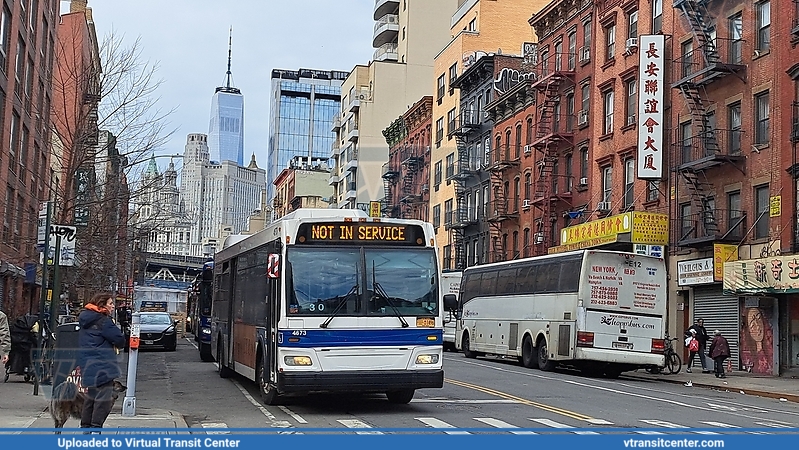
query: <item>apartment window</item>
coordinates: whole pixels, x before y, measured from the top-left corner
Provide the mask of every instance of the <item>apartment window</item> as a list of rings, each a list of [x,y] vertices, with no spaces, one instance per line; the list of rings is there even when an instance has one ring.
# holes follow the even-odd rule
[[[574,93],[572,92],[566,95],[566,109],[567,107],[566,116],[566,131],[569,132],[573,131],[574,127],[575,111],[575,102]]]
[[[443,117],[440,117],[436,122],[436,147],[440,146],[442,139],[443,141],[444,127],[444,121]]]
[[[652,14],[653,20],[652,33],[660,33],[662,30],[663,1],[664,0],[653,0]]]
[[[446,75],[442,74],[438,77],[437,82],[437,100],[440,102],[444,96],[445,90],[445,76]]]
[[[483,194],[482,198],[483,202],[483,209],[482,214],[485,218],[488,214],[488,210],[490,198],[490,189],[488,185],[483,186]]]
[[[443,247],[443,263],[444,269],[451,269],[452,267],[452,247],[451,245],[447,245]]]
[[[690,203],[679,204],[680,233],[680,237],[683,238],[689,237],[689,235],[693,232],[694,226],[693,219],[691,216],[691,207]]]
[[[529,257],[530,235],[530,229],[526,227],[523,231],[523,250],[522,248],[523,257]]]
[[[505,136],[505,146],[504,150],[505,156],[504,160],[508,162],[511,158],[510,159],[511,149],[511,131],[507,129]]]
[[[606,48],[606,60],[610,60],[614,59],[615,51],[616,27],[615,23],[605,28]]]
[[[692,124],[689,120],[688,122],[684,122],[679,125],[679,137],[681,144],[681,163],[684,164],[693,161],[692,148]]]
[[[441,223],[441,209],[440,205],[435,205],[433,208],[433,224],[434,228],[436,228],[440,227]]]
[[[563,44],[562,40],[558,41],[555,45],[555,70],[558,71],[562,71],[562,64],[563,48]]]
[[[454,175],[454,153],[450,153],[450,154],[446,156],[446,177],[447,179],[451,179]]]
[[[454,132],[456,119],[456,111],[454,107],[453,109],[449,110],[447,114],[447,134],[450,135]]]
[[[16,80],[15,93],[18,97],[22,98],[22,89],[24,77],[25,63],[25,54],[26,50],[24,42],[21,36],[19,36],[18,39],[16,60],[15,61],[15,78]]]
[[[533,138],[533,120],[532,118],[528,118],[526,122],[526,143],[528,144],[532,144]]]
[[[478,19],[474,18],[469,22],[468,27],[468,31],[474,32],[477,31],[477,20]]]
[[[553,131],[558,134],[561,130],[560,125],[562,117],[560,98],[559,97],[554,105],[553,116]]]
[[[11,14],[6,7],[3,7],[2,12],[2,16],[0,19],[0,69],[6,74],[6,62],[9,50],[11,25],[10,20]]]
[[[608,166],[602,169],[602,202],[611,202],[612,192],[612,167]]]
[[[512,235],[512,251],[513,249],[512,259],[514,259],[518,258],[519,254],[518,243],[518,231],[514,231]]]
[[[731,42],[730,43],[730,58],[732,63],[741,64],[743,59],[743,24],[742,13],[739,13],[729,18],[729,29]]]
[[[575,70],[576,66],[576,51],[577,53],[576,45],[577,41],[576,30],[572,30],[568,35],[568,70],[571,71]]]
[[[573,184],[574,184],[572,168],[573,162],[573,156],[569,153],[565,158],[565,170],[566,188],[566,192],[573,192]]]
[[[524,196],[525,199],[532,199],[531,194],[531,183],[532,179],[531,172],[530,174],[529,172],[525,174]]]
[[[487,166],[491,164],[491,139],[490,135],[489,135],[485,137],[484,142],[484,165]]]
[[[445,201],[444,205],[444,212],[445,216],[444,217],[445,225],[449,225],[452,223],[453,219],[453,199],[449,199]]]
[[[633,158],[625,160],[624,183],[625,183],[624,198],[624,207],[628,208],[633,205],[634,199],[634,191],[635,169],[635,161]]]
[[[740,219],[743,215],[741,208],[741,196],[740,191],[734,191],[727,194],[727,199],[728,215],[730,219],[728,226],[730,230],[736,230],[735,236],[740,236],[740,228],[742,228],[742,224],[739,224]]]
[[[472,193],[468,192],[465,197],[466,215],[465,219],[468,221],[472,220],[472,217],[474,213],[472,201]],[[460,213],[455,215],[457,216],[459,222],[461,220]],[[463,206],[461,205],[458,209],[462,211]]]
[[[452,94],[453,90],[452,84],[453,82],[457,77],[457,63],[455,63],[448,69],[449,79],[450,95]]]
[[[581,86],[581,109],[586,115],[590,110],[590,84],[586,83]]]
[[[436,188],[436,190],[441,183],[442,181],[442,161],[439,161],[435,163],[434,175],[434,184]]]
[[[627,38],[638,38],[638,11],[633,11],[635,12],[630,13],[628,17],[628,29]]]
[[[757,46],[757,49],[761,51],[768,51],[770,48],[770,1],[763,1],[755,5],[756,9]]]
[[[626,81],[625,86],[626,97],[625,114],[626,120],[625,125],[629,126],[635,124],[637,109],[637,83],[635,79]]]
[[[769,91],[764,92],[755,96],[755,120],[756,124],[755,137],[755,144],[767,144],[769,141]]]
[[[14,111],[12,115],[10,131],[10,140],[8,169],[9,173],[17,174],[17,156],[16,151],[19,145],[19,132],[20,116]]]
[[[755,207],[757,214],[757,220],[754,231],[755,233],[755,239],[769,238],[769,185],[764,185],[762,186],[755,187]]]
[[[693,56],[693,41],[689,40],[680,44],[680,77],[683,78],[687,77],[692,74],[693,68],[692,62]]]
[[[551,178],[552,176],[551,184],[552,194],[559,194],[559,162],[557,159],[552,163],[552,167]],[[544,171],[544,166],[541,166],[541,170]]]
[[[588,147],[582,147],[580,150],[580,178],[588,178],[589,158]]]
[[[613,132],[613,121],[614,99],[614,94],[612,90],[603,93],[603,126],[604,134],[609,134]]]
[[[658,200],[659,188],[660,180],[655,180],[653,181],[647,181],[647,201],[650,202]]]
[[[519,211],[519,207],[521,191],[521,182],[520,178],[516,177],[514,181],[514,211]]]
[[[587,48],[590,48],[592,31],[592,25],[591,21],[588,21],[583,23],[583,46]]]
[[[515,140],[515,159],[519,159],[521,155],[522,139],[522,125],[518,124],[515,129],[516,133]]]
[[[541,70],[541,77],[548,75],[548,71],[549,67],[548,62],[549,56],[549,52],[545,50],[543,51],[542,51],[540,55],[541,65],[540,64]]]
[[[728,106],[729,126],[730,130],[729,143],[729,151],[731,155],[741,154],[741,129],[742,123],[741,110],[741,106],[740,102],[737,102]]]

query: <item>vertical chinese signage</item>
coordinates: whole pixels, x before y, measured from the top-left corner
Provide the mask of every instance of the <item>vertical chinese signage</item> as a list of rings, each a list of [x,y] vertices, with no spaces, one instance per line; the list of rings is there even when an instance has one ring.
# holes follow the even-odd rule
[[[663,111],[665,55],[664,51],[665,43],[665,35],[643,35],[639,38],[639,106],[637,119],[638,123],[638,179],[661,179],[663,172]]]

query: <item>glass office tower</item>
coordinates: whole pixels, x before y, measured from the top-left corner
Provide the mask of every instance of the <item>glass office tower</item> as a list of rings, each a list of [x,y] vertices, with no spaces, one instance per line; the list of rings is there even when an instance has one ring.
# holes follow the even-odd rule
[[[302,69],[297,71],[274,69],[272,73],[272,100],[270,116],[270,132],[267,169],[267,181],[268,197],[270,201],[274,196],[274,181],[284,169],[288,168],[291,160],[297,156],[328,159],[335,135],[332,131],[333,120],[340,111],[341,85],[348,73],[339,71],[326,71]]]
[[[243,166],[244,152],[244,98],[239,89],[227,86],[229,87],[218,87],[212,99],[210,125],[209,124],[208,144],[212,160],[220,162],[231,161]]]

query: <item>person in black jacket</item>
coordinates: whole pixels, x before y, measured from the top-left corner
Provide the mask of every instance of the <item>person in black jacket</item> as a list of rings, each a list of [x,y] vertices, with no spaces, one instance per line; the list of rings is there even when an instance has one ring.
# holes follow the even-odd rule
[[[686,337],[691,336],[692,331],[695,332],[695,337],[699,343],[699,349],[698,353],[701,364],[702,365],[703,373],[711,373],[705,358],[707,343],[709,336],[705,327],[703,319],[697,318],[695,324],[686,330]],[[691,365],[691,363],[693,356],[689,362],[689,369]]]
[[[81,312],[78,319],[80,327],[78,339],[80,349],[79,364],[82,374],[82,386],[87,388],[87,397],[84,403],[81,420],[81,428],[101,429],[113,406],[113,388],[114,380],[122,375],[117,360],[117,349],[125,346],[125,336],[112,320],[114,309],[114,299],[111,293],[101,293],[93,296]]]

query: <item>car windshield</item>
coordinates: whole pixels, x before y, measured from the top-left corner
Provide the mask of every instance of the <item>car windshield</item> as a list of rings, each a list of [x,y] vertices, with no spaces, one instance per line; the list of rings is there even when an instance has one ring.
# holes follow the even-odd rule
[[[425,248],[393,249],[383,249],[337,248],[304,247],[288,249],[287,257],[288,315],[329,315],[337,308],[336,316],[396,315],[395,307],[402,315],[423,316],[436,315],[438,311],[438,289],[436,260],[434,250]]]
[[[146,314],[142,314],[140,317],[141,324],[154,325],[168,325],[172,323],[171,317],[169,315],[161,314],[156,315]]]

